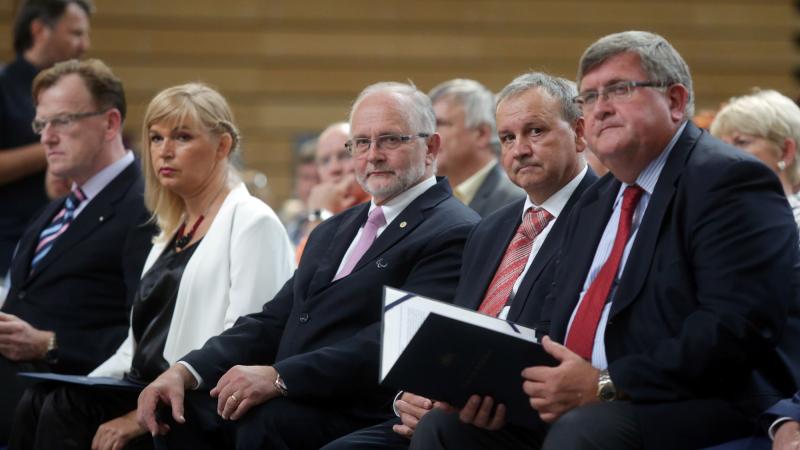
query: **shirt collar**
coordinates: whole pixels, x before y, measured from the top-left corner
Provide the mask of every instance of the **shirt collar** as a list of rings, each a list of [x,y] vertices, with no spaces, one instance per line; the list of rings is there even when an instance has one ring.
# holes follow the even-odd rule
[[[107,166],[88,180],[80,187],[86,196],[86,202],[90,201],[97,195],[115,178],[129,165],[134,162],[134,157],[132,151],[128,150],[123,157],[112,163]],[[77,186],[73,183],[73,189]]]
[[[419,196],[430,188],[436,185],[436,180],[435,176],[431,176],[408,189],[390,200],[381,206],[387,224],[391,223],[409,204]],[[370,212],[377,207],[372,199],[369,210]]]
[[[478,190],[485,180],[489,173],[497,163],[496,159],[492,158],[488,163],[453,189],[458,193],[458,197],[466,204],[469,204],[473,199]]]
[[[566,204],[588,171],[588,165],[585,165],[583,169],[570,181],[547,199],[540,205],[534,204],[529,195],[526,199],[525,205],[522,211],[522,217],[525,213],[529,208],[535,208],[540,207],[545,210],[553,216],[554,220],[557,219]]]

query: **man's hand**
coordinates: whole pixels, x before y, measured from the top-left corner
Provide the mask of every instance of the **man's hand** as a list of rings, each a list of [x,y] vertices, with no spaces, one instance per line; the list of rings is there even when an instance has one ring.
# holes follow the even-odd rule
[[[459,413],[459,418],[462,422],[467,423],[480,428],[492,431],[501,429],[505,424],[506,407],[502,404],[498,404],[495,410],[494,405],[494,401],[492,397],[486,396],[482,398],[478,395],[472,395]]]
[[[402,396],[395,402],[395,408],[399,414],[402,423],[393,426],[393,432],[410,439],[413,434],[417,424],[424,415],[434,407],[434,402],[430,399],[407,392],[404,392]]]
[[[156,412],[160,403],[171,407],[172,416],[175,421],[181,424],[185,423],[184,412],[184,397],[186,389],[195,385],[197,381],[185,366],[181,364],[176,364],[162,374],[142,391],[138,399],[137,418],[139,424],[154,436],[166,434],[169,430],[169,425],[157,422]]]
[[[137,411],[135,410],[127,414],[104,423],[98,428],[92,442],[91,450],[122,450],[130,441],[139,436],[144,434],[147,430],[138,423],[136,417]]]
[[[773,450],[800,450],[800,422],[793,420],[781,423],[774,435]]]
[[[555,367],[530,367],[523,370],[522,375],[525,380],[523,384],[523,389],[530,398],[530,405],[538,411],[541,418],[544,422],[551,423],[558,419],[561,415],[576,407],[599,401],[596,396],[599,376],[600,371],[575,353],[545,336],[541,342],[546,351],[561,363]]]
[[[215,388],[210,391],[211,396],[218,399],[218,413],[224,420],[238,420],[250,409],[281,395],[274,383],[278,374],[272,366],[245,366],[237,365],[232,368],[221,377]]]
[[[53,336],[53,332],[38,330],[25,321],[13,315],[4,313],[0,313],[0,354],[6,358],[13,361],[27,361],[43,359],[46,355],[50,340]]]

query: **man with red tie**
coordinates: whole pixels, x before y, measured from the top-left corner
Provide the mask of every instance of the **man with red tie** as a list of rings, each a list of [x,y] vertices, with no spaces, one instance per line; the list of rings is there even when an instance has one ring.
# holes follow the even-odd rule
[[[479,408],[469,425],[441,419],[442,414],[428,414],[419,422],[410,448],[676,449],[703,448],[751,434],[761,410],[795,391],[789,355],[782,348],[790,302],[799,300],[796,280],[797,238],[791,213],[777,178],[766,166],[704,133],[689,122],[693,108],[692,81],[685,61],[665,39],[652,33],[631,31],[607,36],[592,44],[581,59],[578,75],[579,94],[574,100],[584,113],[586,143],[610,172],[583,194],[570,216],[552,287],[543,305],[544,348],[560,362],[556,367],[529,367],[522,372],[523,388],[543,422],[533,433],[511,433],[491,408]]]
[[[455,301],[457,305],[527,326],[536,326],[540,319],[544,296],[550,285],[551,272],[566,229],[567,218],[583,192],[598,179],[582,158],[585,149],[583,120],[579,108],[571,101],[577,93],[574,82],[542,73],[521,74],[498,94],[496,113],[501,152],[500,162],[512,182],[525,190],[527,196],[503,207],[485,217],[471,233],[465,248]],[[398,417],[384,423],[353,433],[326,446],[323,450],[366,449],[406,449],[418,420],[430,412],[437,402],[405,391],[396,397],[394,408]],[[457,413],[437,408],[434,414],[449,414],[453,420],[473,420],[478,410],[475,406],[482,398],[474,396],[471,403]],[[484,407],[491,408],[493,399],[485,398]]]

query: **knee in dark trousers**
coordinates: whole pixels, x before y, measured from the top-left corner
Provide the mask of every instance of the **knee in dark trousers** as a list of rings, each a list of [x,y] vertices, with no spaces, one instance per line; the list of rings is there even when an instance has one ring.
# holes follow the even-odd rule
[[[544,442],[543,450],[559,450],[563,449],[586,450],[592,449],[625,450],[633,450],[642,448],[642,444],[640,432],[634,416],[632,404],[626,402],[613,402],[588,405],[576,408],[562,415],[557,421],[552,424]]]

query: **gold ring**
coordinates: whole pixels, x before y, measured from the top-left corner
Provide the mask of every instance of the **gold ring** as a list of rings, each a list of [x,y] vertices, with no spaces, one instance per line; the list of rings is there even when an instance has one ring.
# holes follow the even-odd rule
[[[238,403],[239,401],[239,400],[236,396],[235,394],[231,394],[229,398],[233,400],[234,402]]]

